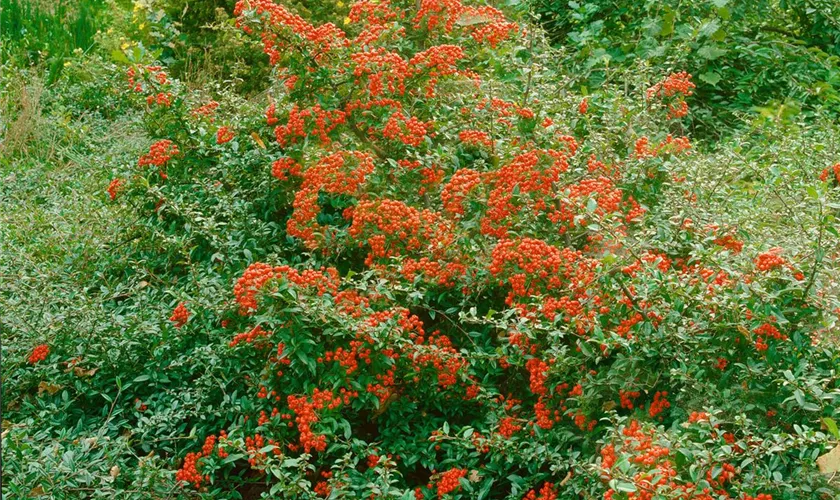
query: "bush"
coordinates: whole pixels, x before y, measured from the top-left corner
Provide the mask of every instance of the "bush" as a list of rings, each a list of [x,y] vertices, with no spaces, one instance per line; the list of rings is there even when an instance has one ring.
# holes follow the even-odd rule
[[[100,194],[124,225],[94,268],[97,301],[84,316],[94,342],[80,343],[68,330],[15,353],[10,372],[15,422],[46,418],[51,449],[87,457],[85,489],[118,478],[117,491],[215,498],[358,498],[719,498],[756,499],[833,498],[838,491],[814,466],[838,436],[837,350],[830,333],[837,319],[832,279],[837,197],[833,124],[813,129],[786,115],[759,119],[729,143],[699,147],[685,135],[698,84],[688,73],[638,74],[586,96],[569,91],[570,75],[556,65],[558,55],[535,29],[511,22],[497,9],[434,0],[355,3],[331,23],[314,23],[269,0],[249,0],[236,5],[236,27],[262,44],[266,94],[249,100],[227,87],[192,92],[139,44],[111,56],[125,68],[118,104],[136,110],[147,134],[136,162],[121,154],[108,162],[115,176]],[[95,457],[84,440],[68,445],[58,430],[72,425],[111,438]],[[31,434],[21,429],[3,438],[3,449],[46,465],[50,457],[34,458]],[[16,467],[12,488],[22,493],[38,482]],[[138,470],[124,476],[105,473],[112,462],[129,469],[148,453]]]
[[[840,101],[837,60],[840,55],[840,12],[835,1],[793,2],[762,1],[754,2],[705,1],[688,3],[671,1],[583,2],[556,2],[536,0],[530,4],[555,43],[568,48],[573,56],[564,61],[576,75],[576,84],[584,89],[598,87],[605,81],[619,81],[626,71],[636,71],[647,65],[685,70],[696,76],[698,108],[692,118],[700,133],[716,138],[727,134],[727,128],[741,124],[740,114],[762,108],[777,109],[783,106],[789,111],[813,113],[826,112],[836,115]]]

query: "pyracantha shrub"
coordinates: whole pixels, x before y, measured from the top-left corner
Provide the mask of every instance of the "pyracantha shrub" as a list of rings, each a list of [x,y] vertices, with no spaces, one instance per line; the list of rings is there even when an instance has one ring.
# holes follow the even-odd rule
[[[224,327],[208,327],[206,310],[193,320],[182,302],[169,318],[175,327],[205,335],[239,368],[227,375],[241,399],[179,460],[177,478],[186,490],[213,495],[216,482],[255,483],[268,494],[295,497],[707,499],[796,498],[799,490],[827,499],[831,492],[813,468],[813,459],[826,447],[819,420],[835,418],[840,394],[836,377],[801,388],[790,378],[831,364],[831,354],[811,341],[825,312],[813,294],[814,274],[805,258],[743,244],[749,236],[713,221],[689,218],[695,198],[683,188],[679,167],[697,153],[678,122],[687,114],[694,86],[690,74],[675,73],[637,90],[637,113],[644,113],[644,124],[593,98],[558,99],[537,92],[536,82],[505,67],[527,56],[514,49],[532,35],[495,8],[449,0],[355,2],[344,22],[315,24],[285,6],[266,0],[241,0],[235,10],[237,28],[260,41],[277,85],[260,111],[223,126],[212,125],[218,103],[191,103],[161,67],[136,65],[128,70],[129,88],[150,115],[161,116],[171,136],[157,140],[134,168],[132,188],[155,227],[191,235],[213,212],[214,201],[199,209],[185,202],[197,191],[257,214],[270,230],[237,240],[258,249],[290,244],[289,262],[268,251],[240,268],[219,316]],[[621,133],[601,138],[587,123],[622,123]],[[765,443],[761,437],[772,429],[783,430]],[[208,246],[224,237],[207,231]],[[207,251],[214,265],[226,257]]]

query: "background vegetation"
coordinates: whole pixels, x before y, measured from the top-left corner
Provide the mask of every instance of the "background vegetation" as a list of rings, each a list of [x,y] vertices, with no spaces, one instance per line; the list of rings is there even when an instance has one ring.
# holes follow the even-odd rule
[[[465,36],[470,20],[435,41],[469,47],[469,65],[484,77],[479,92],[456,80],[441,83],[440,98],[408,100],[406,108],[439,124],[439,137],[412,148],[338,129],[339,142],[372,152],[388,170],[377,170],[364,193],[440,212],[440,193],[460,167],[490,172],[519,154],[514,139],[558,146],[540,124],[548,116],[583,148],[570,161],[572,172],[586,178],[589,154],[623,170],[616,183],[648,209],[644,226],[617,240],[628,248],[691,260],[737,278],[738,285],[715,299],[653,263],[626,281],[672,312],[660,330],[647,320],[629,330],[645,340],[631,346],[614,331],[635,304],[620,304],[626,292],[611,273],[598,279],[616,314],[605,314],[603,339],[580,339],[561,321],[529,325],[506,300],[508,286],[479,273],[496,242],[478,230],[485,201],[477,194],[466,205],[459,244],[478,273],[454,288],[392,275],[413,252],[366,266],[367,240],[356,242],[342,211],[360,202],[355,195],[320,195],[317,225],[332,228],[334,239],[315,249],[287,231],[300,181],[281,181],[271,175],[273,161],[291,156],[307,166],[332,150],[314,140],[281,147],[264,121],[270,101],[285,122],[292,104],[333,104],[351,94],[325,90],[336,74],[316,75],[308,88],[283,85],[283,72],[269,64],[261,40],[238,27],[235,2],[163,0],[137,2],[0,0],[0,328],[3,363],[3,495],[12,498],[305,498],[378,496],[436,498],[450,470],[451,498],[567,498],[630,498],[648,470],[625,437],[633,419],[645,429],[635,437],[672,450],[679,481],[722,490],[716,498],[835,498],[838,483],[819,473],[815,460],[839,443],[840,391],[836,327],[838,190],[831,167],[840,161],[837,118],[840,83],[840,10],[832,1],[782,2],[498,2],[493,4],[527,30],[492,48]],[[260,325],[275,332],[295,356],[287,368],[293,393],[311,396],[313,387],[339,387],[347,377],[341,369],[318,361],[324,350],[348,345],[359,320],[343,317],[334,303],[285,283],[265,295],[255,316],[241,316],[232,286],[256,262],[311,268],[336,266],[344,286],[375,303],[385,297],[450,337],[483,389],[480,409],[423,390],[438,385],[437,372],[425,372],[412,397],[384,403],[369,393],[317,423],[332,447],[320,455],[253,445],[256,433],[298,444],[300,432],[255,423],[268,407],[258,393],[266,357],[250,344],[229,345],[234,336]],[[540,121],[516,118],[514,127],[500,129],[492,150],[462,146],[458,131],[495,122],[485,114],[466,119],[457,113],[477,93],[535,109]],[[583,393],[562,403],[572,411],[550,431],[535,424],[536,394],[527,362],[562,360],[545,372],[552,392],[563,383],[581,383]],[[683,69],[694,75],[689,116],[672,121],[665,104],[652,104],[645,90]],[[351,31],[350,3],[300,1],[284,4],[316,26],[328,21]],[[558,237],[539,220],[516,219],[515,232],[572,248],[599,244],[584,226]],[[162,179],[155,168],[138,173],[137,161],[160,139],[171,139],[182,148]],[[420,195],[421,175],[397,168],[406,151],[441,162],[444,178]],[[211,447],[199,487],[182,481],[186,455],[200,451],[208,435],[226,443],[227,458]],[[691,137],[690,155],[633,156],[638,138],[663,141],[668,137]],[[752,348],[752,331],[766,321],[776,322],[791,340],[773,345],[766,356]],[[792,266],[764,276],[754,270],[754,260],[776,246]],[[125,72],[158,65],[168,81],[143,80],[143,92],[131,91]],[[433,45],[410,27],[413,37],[386,47],[409,55]],[[719,336],[688,335],[677,316],[711,324]],[[668,385],[671,406],[661,420],[650,414],[656,392]],[[538,354],[521,352],[507,338],[516,329],[541,348]],[[721,251],[714,240],[725,233],[744,245],[738,252]],[[500,421],[509,415],[522,429],[501,441]],[[306,65],[284,58],[279,66],[306,79]],[[641,391],[634,409],[624,407],[617,391]],[[181,302],[191,313],[180,329],[170,319]],[[171,97],[167,107],[148,103],[147,88]],[[625,225],[605,214],[601,231],[625,231]],[[211,119],[192,112],[211,101],[219,103]],[[737,479],[721,480],[724,462],[738,467]],[[230,142],[216,140],[221,125],[234,131]],[[610,444],[617,456],[615,469],[604,466]],[[633,263],[631,255],[615,252],[616,266]],[[31,360],[41,345],[50,347],[44,361]],[[711,369],[720,356],[730,363],[728,371]],[[506,409],[498,395],[524,400]],[[515,365],[508,373],[499,368],[502,356]],[[680,498],[673,488],[653,498]],[[590,218],[598,203],[578,208]],[[594,430],[579,430],[578,414]],[[413,12],[414,2],[393,2]],[[691,412],[706,415],[690,425]],[[615,355],[598,354],[607,343]]]

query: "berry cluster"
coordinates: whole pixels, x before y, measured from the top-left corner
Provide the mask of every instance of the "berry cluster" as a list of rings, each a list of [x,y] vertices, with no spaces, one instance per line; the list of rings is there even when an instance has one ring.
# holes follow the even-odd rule
[[[782,250],[781,248],[774,248],[766,252],[759,254],[754,261],[756,269],[763,272],[766,272],[786,266],[789,263],[781,256]]]
[[[438,498],[442,498],[445,495],[454,491],[460,487],[460,479],[467,475],[467,470],[465,469],[453,468],[441,474],[437,482],[436,486]]]
[[[186,302],[180,302],[173,311],[172,315],[169,319],[174,325],[176,328],[180,328],[184,326],[187,322],[190,316],[190,313],[186,306]]]
[[[827,182],[830,177],[837,183],[840,183],[840,163],[837,163],[832,166],[823,170],[820,175],[820,181]]]
[[[46,359],[49,354],[49,347],[46,343],[35,347],[32,351],[28,358],[28,364],[35,364]]]
[[[163,139],[152,144],[149,150],[149,152],[141,156],[138,161],[138,166],[143,167],[149,165],[160,167],[163,167],[170,159],[179,154],[178,147],[171,140]]]
[[[216,143],[220,145],[228,142],[232,140],[235,135],[233,131],[227,126],[222,126],[217,130],[216,137]]]
[[[118,178],[114,178],[110,183],[107,189],[107,193],[112,201],[116,199],[117,195],[124,185],[123,181]]]
[[[755,345],[756,350],[760,352],[767,351],[768,348],[767,339],[770,338],[781,341],[783,340],[787,340],[787,336],[781,333],[773,324],[765,323],[753,330],[753,332],[756,336]]]

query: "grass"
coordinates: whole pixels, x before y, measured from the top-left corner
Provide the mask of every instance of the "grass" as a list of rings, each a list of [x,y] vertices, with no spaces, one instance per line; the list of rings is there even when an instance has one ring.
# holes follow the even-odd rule
[[[0,60],[9,59],[16,60],[24,64],[43,64],[46,68],[46,79],[48,83],[54,82],[60,74],[65,58],[76,50],[87,51],[95,45],[95,36],[102,23],[102,18],[107,2],[103,0],[58,0],[54,1],[32,0],[0,0]]]
[[[0,298],[6,312],[0,320],[5,338],[12,340],[4,347],[11,351],[31,349],[33,342],[42,341],[69,326],[80,329],[94,306],[95,294],[87,293],[96,287],[97,260],[108,249],[125,218],[117,214],[107,200],[105,189],[110,179],[110,172],[102,166],[111,161],[126,161],[134,155],[143,138],[138,134],[134,117],[124,116],[113,123],[91,114],[71,120],[61,116],[42,117],[38,112],[22,112],[32,127],[26,132],[12,125],[8,130],[19,135],[16,144],[3,143],[8,150],[17,149],[0,160],[0,252]]]
[[[4,141],[6,152],[0,155],[0,310],[0,331],[4,360],[23,359],[36,344],[47,343],[74,350],[80,361],[79,366],[58,365],[55,378],[30,377],[19,367],[4,362],[3,407],[6,417],[14,412],[14,421],[3,420],[3,494],[11,498],[78,498],[93,495],[118,495],[122,498],[170,498],[165,494],[155,494],[157,478],[165,468],[158,457],[141,454],[125,428],[119,409],[121,381],[112,374],[123,368],[119,352],[109,340],[121,328],[137,338],[135,329],[122,326],[111,305],[115,292],[101,276],[103,255],[117,254],[118,238],[133,218],[117,210],[104,191],[112,177],[108,166],[134,161],[146,142],[136,115],[127,114],[111,120],[94,113],[72,117],[61,112],[59,106],[45,116],[40,102],[29,102],[27,110],[18,108],[16,116],[28,116],[28,125],[6,129],[18,135],[14,148]],[[95,384],[101,398],[89,413],[74,411],[85,389]],[[19,87],[7,94],[12,100],[23,93],[45,99],[54,89],[33,93],[30,88],[42,88],[36,80],[27,88]],[[110,361],[90,361],[91,351],[110,352]],[[39,396],[46,391],[62,396],[46,404]],[[59,378],[63,371],[76,375],[73,384]],[[109,373],[101,380],[93,376],[98,369]]]

